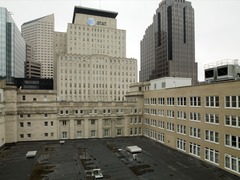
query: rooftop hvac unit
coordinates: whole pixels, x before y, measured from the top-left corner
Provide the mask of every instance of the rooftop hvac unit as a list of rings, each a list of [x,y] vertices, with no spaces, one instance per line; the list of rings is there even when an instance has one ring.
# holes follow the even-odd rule
[[[208,68],[210,69],[205,69],[205,81],[212,81],[216,79],[216,68]]]
[[[228,79],[235,79],[239,77],[240,69],[239,65],[233,65],[227,64],[229,65],[218,66],[217,69],[217,80]]]

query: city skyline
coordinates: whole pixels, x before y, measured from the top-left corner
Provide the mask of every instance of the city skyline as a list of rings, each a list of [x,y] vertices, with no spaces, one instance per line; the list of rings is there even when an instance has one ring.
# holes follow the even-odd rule
[[[98,8],[118,12],[118,28],[126,30],[127,42],[127,57],[130,58],[132,57],[138,59],[138,72],[140,69],[140,42],[147,27],[151,24],[153,16],[156,12],[157,7],[161,1],[159,0],[150,0],[152,1],[141,0],[136,4],[136,0],[128,1],[90,0],[90,1],[71,0],[67,1],[63,0],[58,1],[58,6],[56,6],[56,0],[48,1],[35,0],[33,3],[27,0],[2,0],[0,3],[0,7],[5,7],[12,13],[12,17],[20,30],[22,23],[54,13],[55,17],[55,31],[65,32],[67,23],[71,23],[74,6],[80,5],[85,7]],[[193,6],[195,11],[195,37],[196,61],[199,65],[198,72],[199,80],[202,81],[204,72],[204,65],[213,62],[225,59],[238,59],[239,55],[237,43],[240,39],[240,35],[236,32],[240,32],[240,27],[236,21],[240,14],[238,10],[240,3],[240,1],[233,0],[229,1],[223,0],[219,1],[211,0],[204,0],[200,2],[196,0],[191,0]],[[39,8],[37,11],[35,7]]]

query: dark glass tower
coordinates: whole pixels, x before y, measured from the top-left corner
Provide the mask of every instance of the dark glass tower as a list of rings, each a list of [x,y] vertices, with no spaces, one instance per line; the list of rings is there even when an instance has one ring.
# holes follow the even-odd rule
[[[194,10],[192,7],[190,2],[183,0],[163,0],[160,4],[153,18],[153,22],[147,29],[143,38],[141,42],[141,59],[140,82],[146,81],[163,77],[185,77],[192,78],[193,84],[197,83],[197,64],[195,61],[195,53]]]
[[[26,45],[25,41],[21,35],[21,33],[14,22],[6,8],[4,8],[0,7],[0,41],[1,39],[0,48],[0,80],[4,79],[7,82],[13,82],[14,78],[23,78],[24,76],[24,63],[26,59]]]

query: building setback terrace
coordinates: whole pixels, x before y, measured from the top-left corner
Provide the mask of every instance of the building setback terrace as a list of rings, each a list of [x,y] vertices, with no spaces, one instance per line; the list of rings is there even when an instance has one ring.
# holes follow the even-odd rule
[[[126,138],[92,139],[66,140],[61,142],[57,141],[23,142],[19,142],[15,144],[5,144],[0,150],[0,179],[14,180],[37,179],[50,179],[67,180],[75,179],[95,179],[88,174],[93,169],[100,169],[103,175],[103,179],[128,179],[132,180],[137,179],[159,179],[163,180],[176,179],[182,179],[186,180],[190,179],[199,180],[205,179],[218,180],[236,180],[240,178],[236,176],[204,162],[158,143],[143,137],[130,137]],[[137,146],[143,150],[140,153],[132,154],[125,148],[128,146]],[[37,151],[36,156],[31,158],[26,157],[27,151]]]

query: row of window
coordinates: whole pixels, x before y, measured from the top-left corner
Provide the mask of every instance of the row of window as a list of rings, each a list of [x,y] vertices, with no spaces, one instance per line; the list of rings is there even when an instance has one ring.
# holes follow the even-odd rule
[[[103,137],[110,137],[111,135],[111,130],[109,129],[103,129]],[[118,128],[117,130],[116,128],[116,135],[119,136],[123,135],[123,130],[122,128]],[[90,130],[90,137],[97,137],[97,130]],[[82,131],[77,131],[76,134],[76,138],[83,138],[84,136]],[[68,132],[62,132],[62,134],[61,138],[64,139],[70,138],[68,137]]]
[[[174,98],[176,97],[171,97],[163,98],[165,97],[162,97],[158,98],[150,98],[150,102],[148,97],[144,99],[144,104],[147,105],[149,105],[149,101],[151,105],[157,105],[164,106],[165,104],[168,106],[174,106],[175,104],[175,99],[177,99],[177,106],[186,106],[187,104],[187,98],[185,97],[180,97]],[[225,107],[228,108],[240,108],[240,96],[225,96]],[[206,96],[205,99],[205,106],[208,107],[219,107],[220,103],[220,99],[219,96]],[[194,107],[200,107],[201,105],[201,97],[199,96],[195,96],[197,97],[189,97],[189,106]]]
[[[75,115],[82,114],[96,114],[100,113],[100,111],[96,109],[90,109],[88,110],[74,110],[70,112],[69,110],[60,110],[59,113],[60,115],[64,115],[75,114]],[[103,114],[110,114],[115,112],[116,113],[124,113],[124,109],[105,109],[101,110]]]
[[[240,116],[236,116],[226,115],[224,117],[225,126],[237,127],[240,128]],[[215,124],[219,124],[219,116],[216,114],[207,114],[209,113],[205,114],[205,122],[208,123]],[[201,120],[201,114],[197,112],[190,112],[189,115],[189,120],[192,121],[200,122]],[[177,119],[183,120],[187,120],[187,115],[185,111],[177,111]],[[170,110],[167,110],[167,114],[166,117],[170,118],[174,118],[175,116],[173,115],[175,115],[174,111]],[[158,111],[158,115],[162,117],[164,117],[164,110],[160,109]],[[156,115],[155,113],[156,109],[151,109],[151,115]],[[149,110],[150,109],[145,109],[145,114],[148,114]]]

